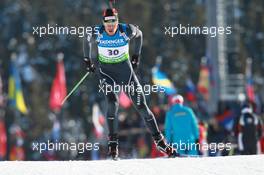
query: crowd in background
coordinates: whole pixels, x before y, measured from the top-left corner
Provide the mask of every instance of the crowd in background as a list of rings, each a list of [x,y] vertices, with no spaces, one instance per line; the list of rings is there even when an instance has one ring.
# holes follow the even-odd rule
[[[103,94],[98,93],[96,77],[90,76],[67,102],[60,113],[52,112],[48,104],[51,86],[56,70],[57,53],[64,53],[65,72],[68,91],[81,78],[85,71],[82,59],[82,42],[80,37],[62,35],[38,37],[33,35],[33,26],[45,26],[49,23],[64,26],[75,26],[92,25],[100,23],[101,9],[107,5],[103,0],[98,1],[74,0],[43,1],[25,0],[1,0],[0,5],[0,74],[3,84],[3,99],[0,105],[0,134],[7,133],[7,146],[5,155],[0,152],[0,159],[17,160],[41,160],[96,159],[105,158],[107,129],[103,120],[104,132],[99,136],[95,134],[92,118],[92,108],[94,103],[98,103],[103,114],[105,105]],[[190,78],[197,85],[200,68],[200,58],[205,55],[205,36],[196,36],[184,38],[180,37],[167,43],[168,38],[164,38],[163,25],[185,20],[192,24],[200,25],[205,23],[205,2],[201,0],[191,0],[179,3],[176,8],[180,11],[171,18],[172,7],[162,0],[154,4],[150,1],[143,2],[139,1],[120,2],[117,6],[120,12],[120,18],[126,22],[138,24],[144,35],[144,41],[141,68],[138,73],[142,82],[151,84],[151,70],[158,55],[163,57],[162,69],[174,83],[179,93],[184,96],[186,105],[192,108],[199,124],[200,139],[209,143],[232,142],[233,151],[218,151],[214,153],[208,152],[203,154],[212,156],[240,154],[237,144],[237,125],[240,116],[243,103],[239,101],[227,102],[219,102],[217,113],[211,114],[207,112],[206,103],[198,92],[194,91],[195,100],[189,98],[186,87],[186,83]],[[247,56],[253,56],[256,63],[253,68],[256,85],[255,89],[257,99],[253,105],[254,111],[263,120],[263,96],[264,88],[262,84],[264,61],[263,47],[264,43],[263,32],[264,23],[257,10],[255,17],[252,11],[261,1],[254,3],[246,0],[241,2],[241,11],[244,17],[252,18],[247,21],[251,24],[244,24],[246,21],[240,22],[244,30],[242,34],[246,49],[242,52]],[[144,122],[131,106],[125,109],[121,107],[119,114],[120,146],[120,156],[127,158],[142,158],[159,156],[148,132],[144,128]],[[11,54],[15,54],[15,61],[21,77],[24,97],[29,111],[25,116],[8,105],[8,82]],[[74,151],[46,151],[41,154],[37,151],[32,150],[32,142],[46,142],[47,140],[71,142],[100,142],[100,151],[88,151],[81,153]],[[152,94],[147,99],[160,127],[164,132],[164,126],[166,113],[170,107],[170,97],[159,94]],[[139,9],[140,13],[135,14],[134,8]]]

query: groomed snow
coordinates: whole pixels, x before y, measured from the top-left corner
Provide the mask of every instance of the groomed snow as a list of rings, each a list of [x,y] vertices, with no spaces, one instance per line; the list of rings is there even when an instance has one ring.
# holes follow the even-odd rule
[[[11,161],[0,162],[0,174],[3,175],[214,175],[264,175],[264,155],[255,155],[253,156],[240,156],[218,157],[194,158],[157,159],[137,159],[114,161],[109,160],[91,161],[34,161],[21,161],[9,162]]]

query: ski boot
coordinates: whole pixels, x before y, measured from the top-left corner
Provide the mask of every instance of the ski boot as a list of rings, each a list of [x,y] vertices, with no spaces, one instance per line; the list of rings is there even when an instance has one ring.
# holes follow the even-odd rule
[[[154,141],[158,150],[166,154],[166,156],[167,154],[169,158],[176,157],[180,157],[179,153],[177,153],[177,151],[172,147],[168,144],[166,142],[163,135],[162,134],[158,134],[154,136],[153,135]]]
[[[118,140],[116,135],[112,135],[114,136],[109,136],[108,147],[108,158],[113,160],[117,160],[119,159],[118,155],[119,157],[118,152]]]

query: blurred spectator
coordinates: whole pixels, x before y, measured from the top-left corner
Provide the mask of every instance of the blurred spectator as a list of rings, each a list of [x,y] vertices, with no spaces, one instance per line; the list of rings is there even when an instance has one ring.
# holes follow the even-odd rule
[[[261,148],[259,149],[261,149],[261,153],[264,154],[264,134],[260,140],[260,144]]]
[[[247,104],[243,106],[241,113],[242,113],[239,119],[238,132],[238,146],[241,153],[242,154],[244,155],[257,154],[258,141],[260,140],[262,133],[262,124],[260,118],[254,113],[253,112],[252,106],[251,106],[248,104]]]
[[[199,142],[199,136],[198,123],[195,115],[191,108],[188,107],[183,105],[184,100],[182,96],[181,95],[177,95],[172,98],[173,106],[167,111],[166,115],[165,124],[165,134],[166,138],[169,143],[174,143],[174,148],[178,147],[177,151],[181,154],[196,155],[198,154],[198,150],[192,146]],[[175,146],[176,144],[178,146],[176,147]],[[183,149],[183,145],[185,145],[184,147]]]
[[[200,121],[198,127],[199,125],[199,143],[200,145],[207,144],[207,129],[204,122]],[[202,149],[202,146],[198,153],[201,155],[205,155],[203,156],[207,155],[207,151],[206,149]]]
[[[209,144],[214,143],[221,143],[225,138],[225,133],[223,128],[219,126],[219,124],[216,118],[213,118],[209,120],[208,125],[208,131],[207,140]],[[209,156],[215,156],[220,155],[218,148],[217,150],[216,150],[209,148],[209,150],[208,152]]]
[[[22,130],[20,126],[15,123],[10,127],[10,131],[12,143],[9,158],[11,160],[25,160],[25,151],[23,146],[24,144],[25,133]]]

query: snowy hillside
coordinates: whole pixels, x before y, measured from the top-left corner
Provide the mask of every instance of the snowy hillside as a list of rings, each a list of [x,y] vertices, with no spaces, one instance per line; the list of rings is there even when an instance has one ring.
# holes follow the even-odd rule
[[[35,162],[0,162],[0,174],[3,175],[64,175],[133,175],[167,175],[171,174],[180,175],[213,175],[211,174],[224,175],[264,175],[264,155],[260,156],[243,156],[221,157],[193,158],[160,159],[140,159],[128,160],[112,161],[108,160],[94,161],[55,161],[45,162],[41,161]]]

